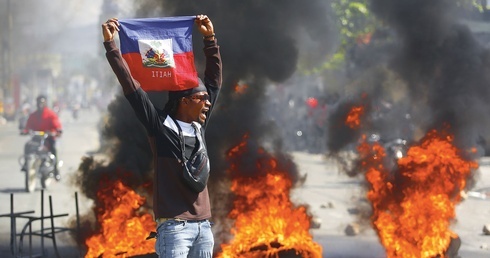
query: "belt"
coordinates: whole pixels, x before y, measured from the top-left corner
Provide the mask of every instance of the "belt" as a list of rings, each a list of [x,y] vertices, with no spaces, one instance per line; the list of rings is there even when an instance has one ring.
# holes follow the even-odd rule
[[[188,220],[176,218],[157,218],[156,221],[158,225],[159,225],[167,221],[172,220],[180,222],[194,223],[207,221],[205,220],[207,219],[197,220]]]
[[[161,224],[169,220],[182,221],[186,221],[181,219],[175,218],[157,218],[156,220],[157,224]]]

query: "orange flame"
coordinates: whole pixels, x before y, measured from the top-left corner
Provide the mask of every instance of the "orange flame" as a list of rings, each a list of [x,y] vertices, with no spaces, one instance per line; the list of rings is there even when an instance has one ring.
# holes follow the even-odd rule
[[[97,193],[97,200],[101,202],[100,206],[96,209],[97,215],[97,220],[100,225],[99,233],[88,238],[85,242],[88,248],[85,258],[100,257],[126,257],[134,255],[146,254],[154,252],[154,248],[155,240],[145,240],[149,232],[155,229],[156,225],[152,216],[147,212],[140,212],[140,207],[146,202],[145,198],[139,195],[131,189],[124,185],[121,181],[107,182],[101,185]]]
[[[371,145],[364,141],[358,148],[370,187],[367,197],[372,203],[373,213],[371,219],[381,241],[387,252],[387,257],[435,257],[439,255],[443,256],[449,246],[451,239],[458,236],[449,229],[451,220],[455,217],[455,206],[461,201],[460,192],[466,187],[466,179],[470,174],[472,170],[478,167],[477,163],[463,159],[460,150],[452,145],[453,137],[444,133],[439,133],[435,130],[428,133],[421,141],[418,146],[412,146],[408,151],[407,156],[398,161],[399,175],[390,175],[383,166],[381,157],[385,156],[383,147],[376,143]]]
[[[361,118],[365,111],[364,107],[362,106],[354,106],[356,107],[352,107],[347,116],[345,123],[347,126],[353,129],[359,128],[361,123]]]
[[[360,45],[367,45],[371,42],[372,36],[372,32],[368,32],[370,33],[359,34],[356,39],[356,43]]]
[[[244,83],[240,82],[235,85],[234,90],[236,93],[241,94],[245,93],[248,88],[248,85]]]
[[[295,207],[288,198],[293,183],[286,172],[277,170],[277,160],[267,155],[264,149],[258,151],[268,157],[263,161],[257,161],[257,170],[261,172],[259,176],[253,177],[237,176],[240,167],[232,165],[229,171],[233,176],[231,189],[235,195],[234,206],[233,210],[229,213],[229,217],[235,220],[234,228],[230,231],[235,237],[229,244],[221,244],[222,252],[216,257],[279,257],[280,254],[293,252],[304,257],[321,257],[322,247],[312,241],[312,237],[309,233],[310,219],[304,206]],[[233,158],[243,155],[244,149],[248,147],[245,141],[229,151],[228,157]]]

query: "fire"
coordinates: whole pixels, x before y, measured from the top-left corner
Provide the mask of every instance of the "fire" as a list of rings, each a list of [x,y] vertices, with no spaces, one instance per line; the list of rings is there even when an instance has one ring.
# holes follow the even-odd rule
[[[312,237],[309,233],[310,220],[305,207],[295,207],[289,199],[290,190],[292,186],[292,182],[287,172],[278,170],[277,160],[267,154],[262,148],[259,153],[267,158],[256,161],[257,175],[253,177],[239,176],[239,167],[233,163],[229,171],[232,177],[232,184],[231,189],[235,195],[234,208],[229,212],[229,217],[235,220],[234,228],[230,232],[235,236],[231,243],[221,245],[222,251],[217,257],[279,257],[286,254],[304,257],[321,257],[322,247],[312,241]],[[227,153],[230,160],[240,158],[247,147],[246,143],[242,142]]]
[[[346,121],[345,119],[345,124],[349,127],[353,129],[359,128],[361,123],[361,118],[363,115],[365,111],[363,106],[355,106],[357,107],[352,107],[347,116]]]
[[[358,35],[356,39],[357,44],[362,45],[367,45],[371,42],[372,36],[372,32],[368,32],[370,33],[366,33]]]
[[[97,201],[101,203],[96,207],[97,222],[100,226],[99,232],[86,240],[87,249],[87,253],[85,257],[126,257],[154,252],[154,247],[155,241],[145,240],[149,233],[154,230],[156,225],[151,214],[147,212],[140,212],[141,206],[146,202],[145,198],[141,196],[118,180],[116,181],[107,181],[101,182],[97,195]]]
[[[387,257],[432,257],[443,256],[453,238],[458,235],[450,230],[451,220],[455,218],[455,207],[461,200],[460,192],[465,188],[467,179],[471,172],[478,167],[476,162],[465,160],[461,155],[461,151],[452,144],[454,138],[449,134],[432,130],[418,144],[410,147],[406,157],[398,160],[399,174],[394,175],[389,173],[382,165],[382,159],[385,155],[383,147],[376,143],[371,145],[364,141],[358,148],[362,158],[362,164],[366,171],[365,175],[370,187],[367,197],[372,204],[373,212],[371,219],[381,241],[387,252]]]
[[[241,81],[237,83],[234,88],[234,92],[238,94],[242,94],[245,93],[248,88],[248,85],[243,82],[241,82]]]

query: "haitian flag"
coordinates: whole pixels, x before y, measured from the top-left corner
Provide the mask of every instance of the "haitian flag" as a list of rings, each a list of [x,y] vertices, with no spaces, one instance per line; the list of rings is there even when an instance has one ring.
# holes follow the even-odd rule
[[[198,85],[197,73],[194,62],[194,58],[192,42],[192,32],[195,16],[182,16],[178,17],[153,18],[131,19],[125,19],[119,20],[120,26],[119,36],[121,53],[130,68],[131,74],[141,85],[142,89],[147,91],[183,90],[195,87]]]

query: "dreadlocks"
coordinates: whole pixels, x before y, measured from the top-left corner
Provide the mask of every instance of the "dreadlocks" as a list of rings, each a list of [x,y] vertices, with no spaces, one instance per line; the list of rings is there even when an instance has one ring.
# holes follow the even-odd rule
[[[177,111],[178,104],[180,99],[169,99],[166,104],[163,111],[168,114],[172,117],[174,117]]]

